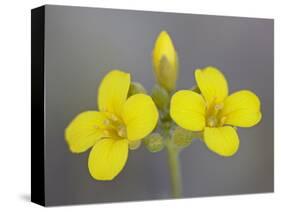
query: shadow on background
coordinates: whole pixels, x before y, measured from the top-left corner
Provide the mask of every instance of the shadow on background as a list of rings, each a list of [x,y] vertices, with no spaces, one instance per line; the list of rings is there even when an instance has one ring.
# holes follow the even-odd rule
[[[31,197],[30,194],[21,194],[20,197],[21,200],[26,202],[30,202],[31,201]]]

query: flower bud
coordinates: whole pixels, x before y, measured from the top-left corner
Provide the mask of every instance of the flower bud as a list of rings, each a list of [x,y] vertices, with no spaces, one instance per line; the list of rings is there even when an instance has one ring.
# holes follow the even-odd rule
[[[178,127],[174,130],[173,137],[173,141],[175,145],[182,148],[187,147],[192,143],[193,135],[194,134],[190,131],[188,131],[180,127]]]
[[[139,148],[141,144],[141,141],[139,140],[135,141],[130,141],[129,144],[129,149],[131,150],[135,150]]]
[[[162,150],[164,146],[163,141],[163,140],[162,136],[158,133],[153,133],[151,134],[144,139],[144,143],[147,149],[151,152],[158,152]]]
[[[131,82],[129,89],[128,96],[131,96],[139,93],[143,93],[145,94],[147,93],[145,89],[142,85],[141,83],[135,82]]]
[[[162,86],[169,91],[171,91],[175,88],[177,79],[178,71],[178,60],[177,53],[174,46],[172,41],[169,35],[166,31],[162,31],[158,36],[155,43],[154,49],[152,54],[153,66],[156,78],[158,83]]]
[[[158,85],[155,85],[152,90],[152,92],[151,96],[156,105],[159,109],[162,109],[166,107],[169,103],[169,95],[167,91],[162,87]]]

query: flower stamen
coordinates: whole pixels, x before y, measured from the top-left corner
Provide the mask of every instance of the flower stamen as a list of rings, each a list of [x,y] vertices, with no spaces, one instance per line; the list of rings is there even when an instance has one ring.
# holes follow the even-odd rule
[[[127,137],[127,133],[125,125],[124,125],[122,120],[119,119],[116,115],[107,113],[106,115],[107,119],[104,120],[103,123],[105,127],[105,128],[104,132],[105,136],[116,137],[126,138]]]
[[[209,111],[206,118],[207,122],[207,126],[212,127],[222,126],[225,120],[224,119],[220,119],[219,117],[219,113],[223,108],[223,103],[217,103],[210,106],[210,107],[208,111]]]
[[[223,116],[222,118],[221,116],[220,122],[220,126],[223,126],[225,122],[227,117]]]
[[[120,126],[117,132],[119,133],[117,134],[121,137],[126,137],[127,134],[126,129],[124,126]]]
[[[215,116],[211,116],[209,117],[208,117],[207,121],[207,125],[211,127],[215,127],[217,124],[217,118]]]

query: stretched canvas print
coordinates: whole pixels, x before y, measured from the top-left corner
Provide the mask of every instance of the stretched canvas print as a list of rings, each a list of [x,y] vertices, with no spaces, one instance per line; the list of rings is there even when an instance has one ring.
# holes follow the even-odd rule
[[[249,18],[106,9],[47,5],[32,10],[32,184],[32,202],[47,206],[94,203],[167,199],[272,192],[274,188],[273,176],[273,63],[273,31],[274,23],[272,19]]]

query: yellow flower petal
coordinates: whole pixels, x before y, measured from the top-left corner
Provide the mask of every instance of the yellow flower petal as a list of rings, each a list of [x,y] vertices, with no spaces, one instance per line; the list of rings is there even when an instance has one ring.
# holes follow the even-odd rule
[[[223,126],[225,127],[213,128],[206,127],[204,131],[204,139],[205,143],[210,150],[222,156],[228,157],[234,155],[238,149],[239,147],[239,139],[238,135],[236,131],[233,127],[227,126]]]
[[[75,153],[80,153],[85,151],[89,148],[94,145],[94,143],[102,137],[102,131],[103,130],[99,129],[104,127],[103,124],[106,117],[102,113],[94,111],[88,111],[80,114],[73,119],[73,120],[68,126],[65,131],[65,138],[68,144],[71,151]]]
[[[174,89],[177,78],[178,70],[178,60],[177,53],[174,46],[171,38],[167,32],[166,31],[162,31],[158,36],[156,40],[152,56],[153,64],[154,69],[158,83],[168,90],[170,90]]]
[[[170,108],[170,114],[173,120],[181,127],[188,130],[195,131],[202,131],[205,126],[205,117],[206,105],[204,100],[202,96],[199,94],[192,91],[187,90],[183,90],[177,92],[172,96]]]
[[[206,67],[206,68],[202,70],[198,69],[195,71],[195,78],[199,88],[201,92],[208,104],[209,105],[215,103],[220,103],[227,97],[228,93],[228,85],[226,80],[224,76],[217,68],[213,67]]]
[[[103,79],[100,85],[98,93],[98,102],[99,110],[105,112],[109,112],[113,113],[119,116],[121,112],[124,104],[127,98],[128,93],[130,85],[130,74],[118,70],[114,70],[110,72],[103,78]]]
[[[128,154],[128,140],[121,140],[103,139],[95,144],[93,148],[90,153],[88,161],[88,166],[91,176],[97,180],[111,180],[117,176],[121,171],[124,167],[127,160]]]
[[[127,138],[131,141],[138,140],[143,138],[149,134],[155,127],[157,123],[158,119],[158,112],[156,107],[151,97],[147,95],[143,94],[137,94],[130,97],[129,97],[124,106],[122,116],[124,122],[126,126],[127,134]]]
[[[225,118],[225,122],[223,123],[236,126],[243,127],[251,127],[255,125],[260,121],[262,116],[260,110],[260,101],[258,97],[252,92],[247,90],[243,90],[234,93],[226,98],[224,104],[223,110],[221,112],[220,116]]]

